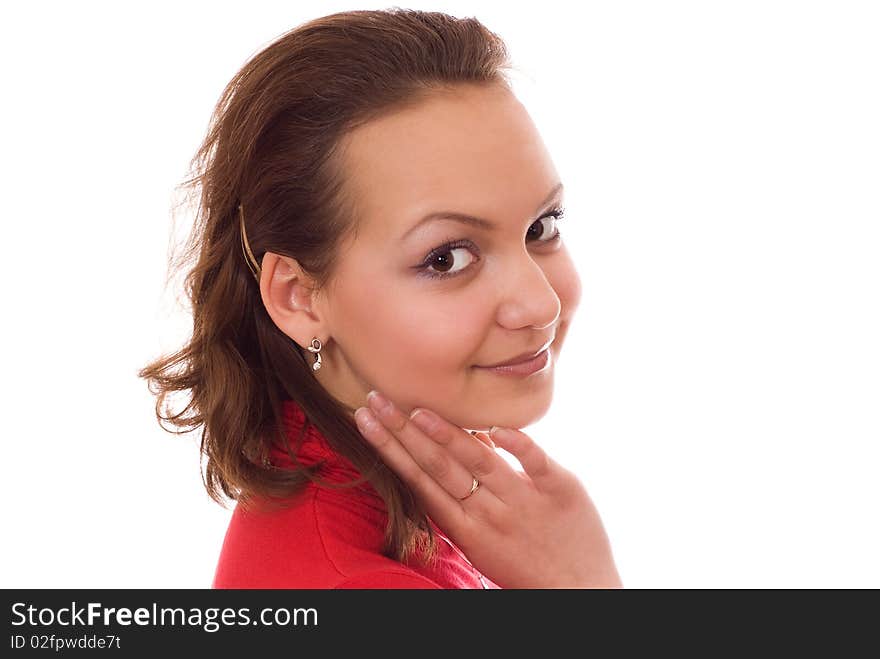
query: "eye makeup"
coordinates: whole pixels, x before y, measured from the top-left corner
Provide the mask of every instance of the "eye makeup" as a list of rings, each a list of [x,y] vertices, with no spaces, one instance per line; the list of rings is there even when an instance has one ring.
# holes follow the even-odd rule
[[[455,240],[451,239],[431,250],[419,266],[415,267],[419,276],[431,279],[448,279],[459,275],[467,270],[469,266],[450,273],[435,270],[431,269],[437,265],[436,261],[442,257],[448,257],[453,251],[464,248],[472,251],[477,257],[473,262],[479,261],[479,251],[472,241],[465,239]],[[555,244],[561,240],[561,233],[556,225],[564,216],[564,209],[560,206],[555,206],[535,220],[536,223],[548,218],[553,218],[554,222],[553,234],[547,239],[538,239],[530,241],[534,243]],[[533,222],[529,229],[535,225]]]

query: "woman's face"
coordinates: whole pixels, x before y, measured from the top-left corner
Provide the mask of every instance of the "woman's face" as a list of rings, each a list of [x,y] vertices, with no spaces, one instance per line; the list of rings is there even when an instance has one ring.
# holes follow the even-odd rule
[[[563,204],[561,181],[539,133],[521,103],[508,89],[465,86],[452,93],[435,94],[423,103],[373,121],[349,133],[342,145],[342,168],[359,215],[356,233],[342,248],[333,282],[318,296],[324,330],[329,339],[322,351],[323,368],[314,374],[329,392],[353,408],[366,405],[366,394],[375,387],[407,413],[421,405],[466,429],[485,430],[492,426],[525,427],[543,417],[551,404],[555,364],[581,293],[580,280],[563,240],[552,240],[565,223],[547,214]],[[551,341],[549,366],[528,376],[506,376],[482,368],[537,349]],[[422,221],[425,216],[442,211],[482,218],[486,227],[444,218]]]

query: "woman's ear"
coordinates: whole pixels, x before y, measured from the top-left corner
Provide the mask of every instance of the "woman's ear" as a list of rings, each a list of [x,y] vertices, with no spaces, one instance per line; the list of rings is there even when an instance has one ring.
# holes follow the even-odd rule
[[[323,337],[328,333],[323,316],[317,307],[314,280],[307,275],[295,259],[270,252],[266,252],[262,260],[260,286],[262,301],[270,317],[279,329],[301,346],[308,346],[314,337]]]

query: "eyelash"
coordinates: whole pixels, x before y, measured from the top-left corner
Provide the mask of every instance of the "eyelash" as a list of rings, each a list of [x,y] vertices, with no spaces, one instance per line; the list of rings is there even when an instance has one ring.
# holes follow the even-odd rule
[[[420,266],[418,265],[419,275],[432,279],[447,279],[455,277],[469,269],[467,268],[458,271],[452,274],[438,273],[430,270],[433,260],[440,256],[448,253],[457,248],[464,247],[472,247],[473,243],[468,240],[451,240],[432,250]],[[561,207],[554,207],[535,221],[537,221],[552,217],[558,223],[564,216],[564,209]],[[561,233],[557,225],[556,231],[553,237],[547,240],[532,241],[547,244],[556,244],[561,238]]]

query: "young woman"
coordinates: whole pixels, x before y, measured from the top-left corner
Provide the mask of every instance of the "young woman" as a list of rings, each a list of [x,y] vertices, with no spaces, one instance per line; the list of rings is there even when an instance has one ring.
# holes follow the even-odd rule
[[[193,162],[196,174],[185,183],[199,190],[199,214],[182,262],[193,261],[186,281],[195,325],[189,344],[141,370],[157,397],[156,416],[186,431],[201,426],[206,486],[213,499],[237,499],[212,584],[218,588],[482,588],[617,587],[621,584],[601,521],[584,487],[519,429],[546,414],[552,399],[554,368],[581,295],[579,278],[560,233],[564,187],[536,128],[504,75],[510,66],[504,42],[475,19],[398,9],[339,13],[313,20],[285,34],[251,59],[228,84],[214,113],[209,133]],[[187,391],[191,402],[178,412],[165,409],[168,394]],[[513,470],[497,448],[516,456],[525,471]]]

